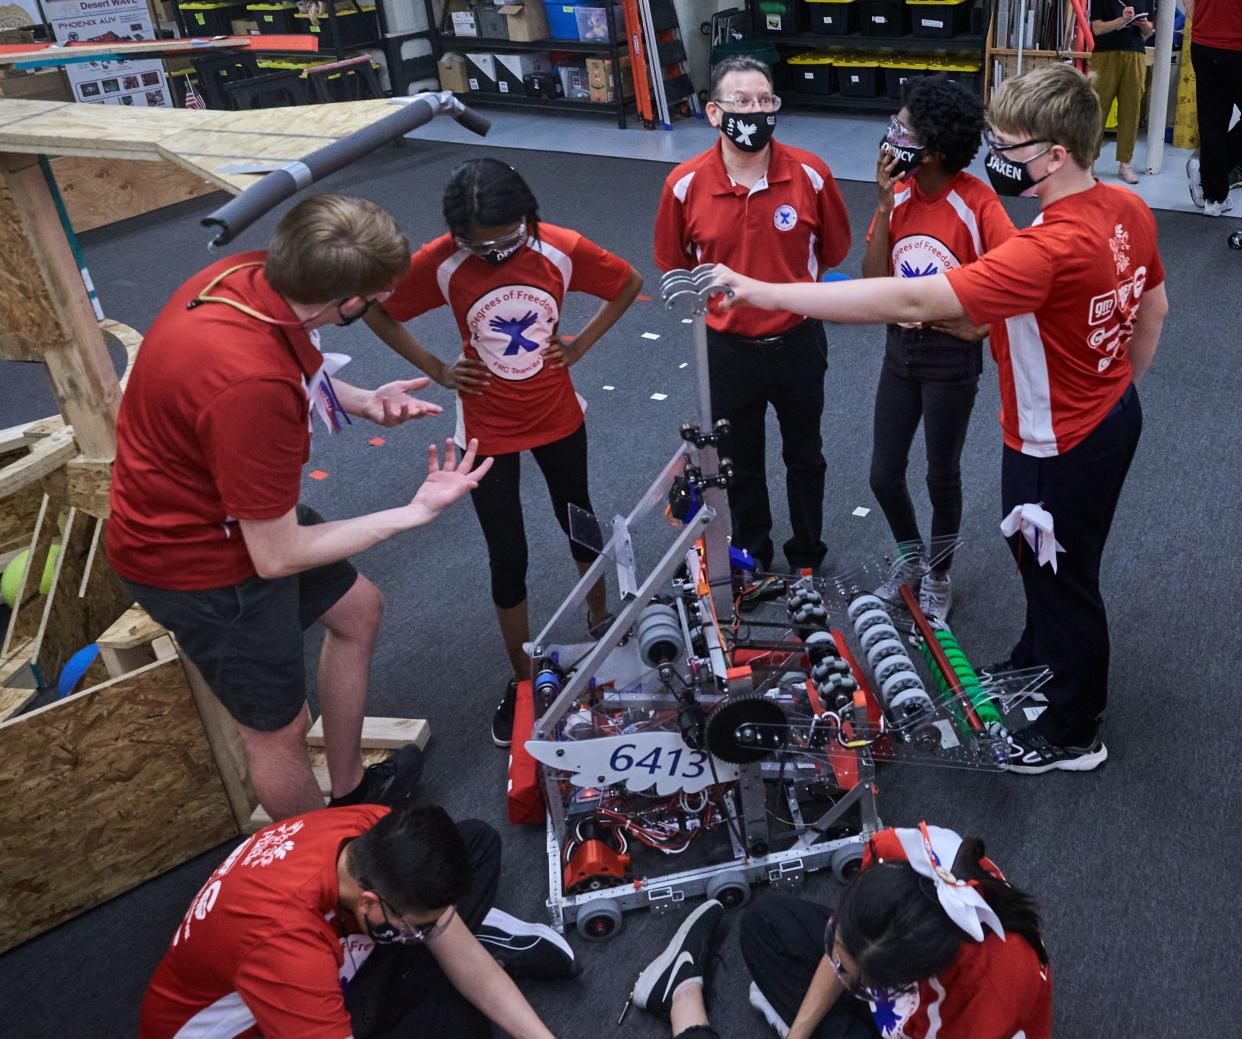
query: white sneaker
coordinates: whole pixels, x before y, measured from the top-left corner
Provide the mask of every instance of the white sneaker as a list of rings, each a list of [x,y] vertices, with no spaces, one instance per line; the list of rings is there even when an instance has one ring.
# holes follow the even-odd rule
[[[767,1022],[776,1032],[780,1039],[786,1039],[789,1032],[789,1026],[782,1020],[777,1012],[763,994],[756,983],[752,981],[749,990],[749,999],[750,1005],[761,1013]]]
[[[1200,176],[1200,160],[1197,154],[1191,156],[1186,162],[1186,171],[1188,179],[1188,187],[1192,203],[1199,208],[1205,208],[1205,199]]]
[[[951,581],[947,573],[940,579],[929,573],[922,580],[919,592],[919,605],[921,610],[929,620],[947,621],[952,604],[952,590]]]
[[[1232,210],[1233,206],[1231,198],[1226,197],[1226,199],[1220,202],[1209,201],[1205,203],[1204,210],[1206,216],[1217,217]]]
[[[908,585],[916,596],[919,595],[921,583],[928,571],[928,563],[925,557],[920,554],[899,559],[893,566],[886,580],[874,590],[873,594],[885,602],[895,606],[903,606],[903,601],[900,592],[901,585]]]

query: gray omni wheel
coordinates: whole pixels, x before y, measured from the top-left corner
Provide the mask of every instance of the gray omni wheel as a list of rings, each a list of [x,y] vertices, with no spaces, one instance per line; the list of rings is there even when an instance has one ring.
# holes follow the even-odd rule
[[[891,616],[882,609],[872,609],[864,611],[853,618],[853,624],[856,632],[861,635],[871,627],[880,626],[892,626]]]
[[[869,651],[878,642],[887,639],[899,640],[900,636],[896,628],[890,624],[886,625],[877,625],[868,629],[860,638],[860,643],[865,653]]]
[[[873,609],[885,609],[884,603],[876,595],[865,594],[857,597],[850,604],[847,612],[851,621],[855,620],[861,613]]]
[[[856,843],[835,849],[829,856],[829,865],[834,875],[839,880],[843,882],[847,881],[860,872],[864,853],[864,846]]]
[[[749,902],[751,895],[751,888],[743,872],[736,870],[730,870],[712,876],[706,883],[706,898],[719,900],[726,909],[738,908]]]
[[[622,911],[613,901],[602,901],[596,904],[590,905],[579,912],[576,921],[576,931],[584,938],[590,941],[601,941],[611,937],[620,930],[622,923]]]

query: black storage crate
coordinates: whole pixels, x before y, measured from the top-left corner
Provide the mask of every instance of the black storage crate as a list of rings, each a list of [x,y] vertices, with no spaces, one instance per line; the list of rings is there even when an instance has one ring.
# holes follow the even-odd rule
[[[868,36],[897,37],[908,35],[910,30],[910,10],[903,0],[861,0],[860,20],[862,34]]]

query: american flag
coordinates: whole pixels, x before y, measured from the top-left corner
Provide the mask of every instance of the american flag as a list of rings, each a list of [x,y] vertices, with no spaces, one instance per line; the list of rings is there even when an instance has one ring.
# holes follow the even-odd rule
[[[207,109],[205,103],[201,96],[196,90],[192,81],[187,78],[184,105],[185,109]]]

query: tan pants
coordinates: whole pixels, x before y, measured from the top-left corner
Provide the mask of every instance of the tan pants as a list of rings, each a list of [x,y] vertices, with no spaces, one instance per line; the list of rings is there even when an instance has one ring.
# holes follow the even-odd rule
[[[1121,51],[1106,51],[1093,54],[1089,66],[1094,74],[1093,85],[1100,102],[1103,122],[1108,118],[1114,99],[1117,101],[1117,159],[1119,163],[1131,163],[1138,131],[1145,81],[1146,64],[1144,53]]]

